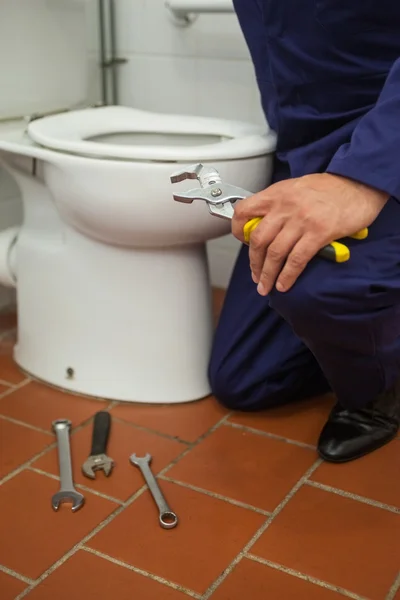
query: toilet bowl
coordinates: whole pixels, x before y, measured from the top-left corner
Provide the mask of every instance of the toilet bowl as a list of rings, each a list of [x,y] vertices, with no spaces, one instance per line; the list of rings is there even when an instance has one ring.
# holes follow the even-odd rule
[[[270,183],[275,136],[271,131],[249,124],[216,119],[151,113],[126,107],[112,106],[71,111],[34,120],[27,125],[23,120],[0,125],[0,160],[15,178],[22,193],[25,220],[20,228],[0,234],[0,283],[17,287],[18,339],[14,353],[17,364],[33,377],[72,392],[115,400],[151,403],[175,403],[195,400],[210,394],[207,367],[213,332],[211,299],[205,241],[228,234],[231,224],[210,215],[204,203],[193,204],[190,208],[173,201],[170,175],[188,164],[200,162],[214,165],[225,180],[256,193]]]

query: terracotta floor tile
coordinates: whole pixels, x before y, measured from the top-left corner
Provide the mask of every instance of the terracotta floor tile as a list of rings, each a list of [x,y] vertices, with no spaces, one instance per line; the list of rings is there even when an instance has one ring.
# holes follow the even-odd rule
[[[27,587],[24,583],[17,579],[1,571],[0,572],[0,584],[1,600],[13,600]]]
[[[135,452],[139,457],[149,453],[153,456],[152,468],[154,473],[157,473],[187,448],[184,444],[163,438],[158,435],[135,429],[132,425],[112,422],[110,438],[107,453],[115,462],[114,470],[108,478],[100,471],[94,481],[87,478],[81,473],[81,466],[90,454],[93,425],[89,424],[77,432],[72,434],[71,441],[71,450],[75,483],[83,484],[105,494],[124,501],[144,485],[143,478],[139,470],[131,465],[129,461],[130,455]],[[36,461],[33,466],[53,474],[58,474],[58,464],[57,451],[55,448]]]
[[[33,579],[37,578],[115,510],[119,505],[89,493],[86,494],[86,505],[76,513],[72,513],[69,505],[63,505],[57,514],[51,508],[51,497],[59,488],[59,483],[45,476],[28,471],[24,471],[0,486],[0,540],[7,540],[7,544],[0,544],[0,563],[7,567]]]
[[[338,465],[323,463],[313,475],[312,479],[318,482],[390,505],[400,507],[400,441],[396,440],[377,451],[363,458],[353,462]]]
[[[231,422],[240,424],[289,439],[316,446],[321,431],[327,419],[334,402],[331,396],[325,396],[257,413],[236,413],[229,418]]]
[[[111,413],[120,419],[134,423],[141,426],[173,436],[188,442],[196,441],[199,437],[205,433],[223,417],[228,412],[212,398],[208,398],[196,402],[174,405],[150,405],[123,403],[112,409]]]
[[[84,551],[78,551],[37,587],[34,591],[29,594],[29,600],[110,600],[114,598],[118,600],[131,600],[135,599],[142,600],[187,600],[187,596],[160,583]]]
[[[0,383],[0,396],[5,392],[10,390],[10,386],[7,386]]]
[[[202,594],[214,580],[230,563],[263,523],[266,518],[255,513],[168,482],[162,481],[160,485],[167,500],[180,519],[178,526],[172,530],[163,530],[159,525],[155,506],[148,491],[140,497],[88,543],[90,547],[193,590]]]
[[[97,411],[104,409],[107,403],[68,394],[37,382],[31,382],[21,388],[16,390],[0,400],[0,414],[28,423],[46,430],[51,431],[51,427],[52,421],[58,418],[69,418],[75,426],[90,418]]]
[[[348,590],[366,597],[370,600],[384,600],[398,572],[400,565],[400,515],[308,486],[304,486],[294,497],[277,517],[251,550],[253,554]]]
[[[224,426],[217,430],[202,442],[167,472],[167,476],[272,512],[297,482],[317,459],[316,453],[312,450],[256,434]]]
[[[18,384],[27,379],[26,375],[20,371],[10,354],[4,354],[0,353],[0,379],[14,385]]]
[[[321,587],[250,560],[243,559],[212,596],[212,600],[242,600],[246,598],[252,600],[343,600],[343,596]]]
[[[53,442],[53,436],[33,430],[29,428],[12,423],[0,418],[0,479],[28,460]]]

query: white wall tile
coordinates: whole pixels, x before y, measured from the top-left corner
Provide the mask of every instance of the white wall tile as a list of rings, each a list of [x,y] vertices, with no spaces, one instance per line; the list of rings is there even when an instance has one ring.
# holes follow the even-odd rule
[[[186,58],[169,56],[131,55],[126,64],[120,67],[120,102],[125,105],[158,112],[181,113],[244,120],[260,124],[264,122],[252,65],[246,61],[236,61]]]
[[[215,240],[210,241],[207,246],[207,251],[209,263],[210,271],[211,284],[216,287],[226,289],[229,283],[230,278],[236,259],[241,244],[232,236],[225,236],[225,237]]]
[[[168,112],[176,114],[188,112],[195,113],[197,108],[197,90],[196,85],[197,77],[195,60],[186,58],[166,56],[165,57],[140,55],[134,55],[129,57],[128,63],[120,67],[120,103],[152,111]]]
[[[249,61],[243,61],[198,59],[196,74],[197,106],[199,114],[204,115],[230,119],[238,119],[263,124],[264,120],[260,104],[253,66]]]
[[[18,195],[13,197],[9,197],[5,199],[0,196],[0,230],[6,229],[9,227],[13,227],[21,224],[22,220],[22,204],[21,197]]]
[[[175,24],[168,9],[166,8],[164,0],[118,0],[117,7],[118,42],[120,54],[139,54],[184,56],[235,59],[248,59],[249,55],[247,47],[241,34],[236,15],[202,15],[189,27],[180,27]]]
[[[89,53],[93,53],[98,52],[99,46],[99,5],[98,0],[86,0],[85,6],[86,8],[87,41]]]
[[[5,201],[11,198],[15,197],[19,195],[19,190],[16,183],[13,178],[5,169],[0,166],[0,202],[1,204]],[[0,221],[0,228],[1,226],[1,219]]]
[[[95,104],[100,101],[102,96],[101,89],[101,70],[99,62],[99,58],[97,54],[91,53],[89,56],[88,70],[87,93],[88,102],[91,104]]]

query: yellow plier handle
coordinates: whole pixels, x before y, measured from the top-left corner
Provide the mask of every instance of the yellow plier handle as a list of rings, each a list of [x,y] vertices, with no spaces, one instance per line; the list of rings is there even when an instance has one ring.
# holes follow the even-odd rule
[[[348,261],[350,257],[350,251],[348,247],[341,243],[336,241],[333,241],[319,251],[318,255],[328,260],[340,263]],[[261,221],[263,217],[258,217],[248,221],[244,227],[243,231],[245,242],[249,244],[251,234],[256,228]],[[353,239],[360,240],[366,239],[368,236],[368,228],[365,228],[348,237]]]

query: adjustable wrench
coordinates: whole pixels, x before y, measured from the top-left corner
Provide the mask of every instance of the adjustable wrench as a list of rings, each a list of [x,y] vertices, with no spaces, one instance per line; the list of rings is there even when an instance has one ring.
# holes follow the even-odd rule
[[[171,183],[177,183],[187,179],[198,179],[200,187],[178,194],[173,194],[174,201],[185,203],[192,203],[194,199],[206,202],[210,213],[221,218],[231,220],[234,215],[234,206],[235,202],[251,196],[251,192],[238,187],[223,183],[218,171],[210,166],[205,166],[199,163],[187,167],[183,170],[170,176]],[[348,247],[338,241],[333,241],[319,251],[318,255],[325,259],[339,263],[348,261],[350,257],[350,251]],[[247,222],[244,227],[243,232],[245,242],[249,244],[251,235],[261,221],[262,217],[256,217]],[[362,240],[368,237],[368,229],[366,228],[349,237],[358,240]]]
[[[111,425],[111,415],[106,411],[101,411],[95,414],[93,425],[92,446],[90,455],[82,466],[82,471],[85,476],[91,479],[95,479],[96,477],[95,471],[101,469],[102,469],[107,477],[109,476],[114,465],[114,461],[106,455],[107,444]]]
[[[152,457],[150,454],[146,454],[145,457],[139,457],[135,454],[132,454],[130,458],[131,464],[138,467],[141,471],[156,504],[159,510],[159,521],[161,526],[165,529],[173,529],[178,523],[178,516],[171,510],[166,501],[150,468]]]
[[[72,503],[72,512],[75,512],[83,506],[85,500],[83,495],[75,490],[73,482],[71,461],[69,431],[70,433],[71,423],[68,419],[58,419],[51,424],[57,438],[60,476],[60,491],[53,495],[52,500],[52,507],[56,512],[59,508],[60,504],[68,502]]]

